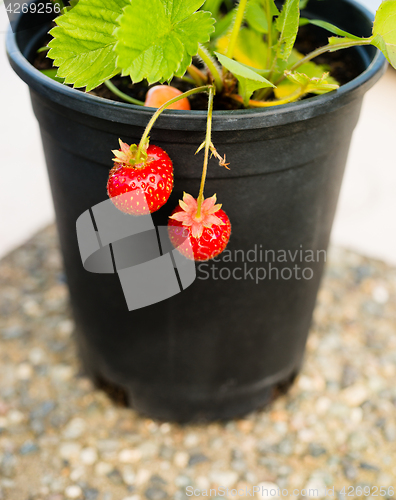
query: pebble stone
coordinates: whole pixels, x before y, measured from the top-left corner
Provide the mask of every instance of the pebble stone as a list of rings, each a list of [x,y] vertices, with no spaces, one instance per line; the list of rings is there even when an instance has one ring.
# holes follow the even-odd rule
[[[162,489],[157,487],[149,487],[145,492],[145,497],[149,500],[164,500],[168,496],[166,492]]]
[[[236,482],[238,478],[238,474],[236,472],[230,471],[213,471],[210,473],[210,477],[211,481],[219,486],[226,488],[233,486]]]
[[[100,462],[96,464],[95,468],[95,472],[96,476],[105,476],[111,473],[113,469],[113,466],[109,463],[104,462]]]
[[[22,363],[17,367],[16,371],[16,375],[19,380],[28,380],[32,378],[33,372],[31,365],[27,363]]]
[[[86,425],[85,421],[83,419],[79,418],[75,418],[69,422],[64,431],[63,434],[66,439],[76,439],[80,438],[85,431]]]
[[[208,460],[207,456],[201,453],[197,453],[190,455],[190,457],[188,462],[188,466],[194,466],[201,463],[208,461]]]
[[[76,499],[80,498],[83,492],[82,491],[81,487],[77,485],[69,485],[65,490],[65,494],[67,498],[72,499]]]
[[[26,455],[36,453],[39,449],[38,445],[35,443],[31,441],[26,441],[21,447],[18,452],[22,455]]]
[[[80,458],[82,463],[86,465],[91,465],[98,461],[98,454],[95,448],[91,447],[89,447],[82,450],[81,449]]]
[[[187,465],[189,460],[189,456],[186,452],[180,451],[175,454],[174,461],[175,465],[179,468],[185,468]]]
[[[69,460],[76,459],[80,456],[81,448],[81,444],[72,442],[61,443],[59,450],[59,456],[64,459]]]
[[[122,469],[122,477],[125,484],[130,486],[134,485],[136,477],[136,475],[132,467],[128,466],[124,466]]]
[[[46,357],[46,354],[44,350],[38,347],[31,349],[29,353],[29,360],[32,364],[36,366],[41,364],[45,361]]]
[[[98,489],[94,488],[84,488],[84,490],[83,491],[85,500],[97,500],[100,494]]]
[[[118,458],[120,462],[125,463],[134,463],[138,462],[142,458],[142,454],[141,450],[137,449],[124,449],[119,453]]]
[[[260,498],[264,500],[266,499],[275,498],[275,499],[280,498],[279,493],[278,495],[279,489],[279,485],[271,482],[262,482],[257,485],[259,489],[257,494],[258,498]]]
[[[189,485],[202,490],[219,487],[240,488],[269,484],[273,488],[301,489],[334,488],[338,499],[343,487],[363,485],[394,485],[396,428],[396,315],[396,269],[346,250],[334,248],[329,253],[327,270],[320,290],[302,371],[287,393],[278,397],[267,407],[235,421],[187,425],[154,421],[114,402],[82,375],[73,338],[74,328],[54,227],[50,227],[0,261],[0,500],[189,500],[185,490]]]

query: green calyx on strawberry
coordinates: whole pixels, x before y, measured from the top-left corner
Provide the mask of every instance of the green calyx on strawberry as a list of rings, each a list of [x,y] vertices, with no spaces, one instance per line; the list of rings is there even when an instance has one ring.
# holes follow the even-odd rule
[[[179,206],[173,211],[168,224],[168,230],[170,239],[172,243],[178,251],[191,260],[202,261],[212,259],[224,251],[230,238],[231,232],[231,226],[229,218],[221,208],[222,204],[216,204],[216,195],[203,200],[200,210],[200,214],[198,216],[198,201],[189,194],[184,193],[183,200],[179,200]]]
[[[149,137],[145,142],[143,147],[140,153],[139,159],[137,159],[138,146],[135,144],[131,144],[130,146],[126,143],[119,139],[120,149],[111,151],[115,157],[113,160],[114,162],[124,166],[132,166],[134,167],[138,165],[142,168],[145,164],[148,158],[147,150],[149,146]]]
[[[120,149],[114,151],[114,166],[110,172],[107,187],[107,192],[113,203],[122,212],[134,215],[142,215],[158,211],[167,201],[173,188],[173,164],[166,152],[160,147],[153,145],[149,145],[148,138],[138,155],[138,146],[134,144],[130,146],[119,139]]]

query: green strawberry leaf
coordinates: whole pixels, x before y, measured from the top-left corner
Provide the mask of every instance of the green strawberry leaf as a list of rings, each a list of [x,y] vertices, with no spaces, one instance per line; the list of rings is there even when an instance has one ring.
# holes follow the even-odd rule
[[[277,50],[277,56],[283,60],[287,60],[293,48],[296,38],[299,26],[299,17],[300,13],[299,8],[299,0],[286,0],[281,13],[276,22],[276,26],[280,34]]]
[[[230,11],[222,17],[216,21],[214,34],[213,34],[212,38],[215,39],[221,37],[226,34],[233,22],[236,14],[236,8]]]
[[[262,7],[260,3],[256,1],[252,1],[248,3],[248,4],[245,16],[248,23],[255,31],[265,34],[268,33],[268,23],[266,14]]]
[[[146,78],[150,84],[159,81],[163,82],[169,80],[176,74],[182,75],[191,63],[192,57],[198,53],[198,45],[208,42],[213,31],[214,20],[209,12],[195,11],[203,4],[203,0],[133,0],[124,10],[122,15],[118,20],[120,27],[114,32],[118,41],[114,50],[118,56],[117,63],[122,70],[122,76],[129,75],[135,84]]]
[[[340,29],[334,25],[330,23],[324,21],[318,20],[313,20],[305,18],[300,18],[300,26],[310,24],[320,27],[336,35],[347,38],[353,40],[365,40],[365,38],[358,37],[354,35]]]
[[[204,5],[203,3],[202,9],[206,11],[209,11],[216,20],[217,21],[221,18],[221,14],[220,9],[221,5],[223,2],[223,0],[205,0]]]
[[[41,73],[50,78],[60,83],[64,83],[64,79],[57,76],[57,68],[49,68],[51,69],[40,70]]]
[[[71,10],[55,19],[57,26],[51,30],[50,34],[54,37],[48,45],[50,49],[48,57],[54,60],[54,66],[59,67],[57,76],[65,79],[65,84],[72,84],[76,87],[85,87],[88,92],[119,73],[116,63],[116,55],[114,51],[116,40],[113,34],[114,30],[117,26],[117,19],[122,12],[123,8],[130,0],[107,0],[105,5],[102,0],[80,0]]]
[[[267,3],[267,1],[269,1],[270,10],[273,17],[274,16],[279,16],[280,12],[277,7],[274,0],[267,0],[265,2],[265,6]],[[263,1],[261,0],[257,0],[261,3],[263,3]]]
[[[275,87],[272,83],[256,72],[247,66],[225,56],[219,53],[215,52],[216,57],[219,59],[220,63],[236,77],[239,83],[239,93],[243,99],[245,106],[248,106],[250,98],[254,91],[262,88]]]
[[[379,49],[380,49],[392,66],[396,69],[396,0],[384,0],[380,6],[376,14],[373,29],[373,38],[371,43]]]

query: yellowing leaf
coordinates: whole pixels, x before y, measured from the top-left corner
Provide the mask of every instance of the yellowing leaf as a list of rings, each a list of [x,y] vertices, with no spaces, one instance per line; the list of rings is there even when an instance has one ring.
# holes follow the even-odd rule
[[[300,90],[302,94],[307,94],[312,93],[319,94],[323,94],[339,88],[339,84],[331,84],[327,79],[329,75],[328,73],[324,73],[320,78],[314,77],[312,78],[302,73],[298,72],[285,72],[286,76],[288,80],[297,86]]]
[[[320,65],[310,61],[299,67],[299,72],[304,74],[311,78],[321,78],[324,73],[328,72],[328,67],[325,65]],[[299,89],[299,85],[286,78],[274,90],[275,96],[279,99],[284,99],[293,94]],[[287,66],[290,67],[303,58],[303,55],[294,48],[287,62]],[[330,76],[325,79],[329,84],[338,85],[338,83],[336,79]]]
[[[267,45],[264,41],[262,35],[246,28],[242,28],[239,33],[233,55],[234,59],[239,62],[248,66],[259,69],[265,69],[267,66]],[[225,36],[217,40],[216,45],[217,51],[225,56],[229,42],[229,36]]]

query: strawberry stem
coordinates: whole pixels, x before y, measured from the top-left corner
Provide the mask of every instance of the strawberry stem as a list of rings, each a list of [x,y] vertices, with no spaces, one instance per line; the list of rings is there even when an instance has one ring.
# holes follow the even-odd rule
[[[237,40],[241,27],[244,17],[247,4],[247,0],[240,0],[232,29],[231,35],[229,43],[226,54],[227,57],[232,58],[236,44]]]
[[[207,77],[202,71],[198,69],[195,65],[191,64],[187,69],[187,71],[190,76],[194,81],[196,85],[201,86],[207,83],[208,78]]]
[[[219,92],[223,90],[223,83],[221,73],[219,68],[216,62],[211,56],[208,51],[203,45],[199,45],[198,50],[198,55],[206,65],[213,78],[215,82],[216,88]]]
[[[271,64],[272,56],[272,26],[273,16],[272,16],[270,0],[265,0],[265,8],[267,20],[268,27],[267,40],[267,58],[266,65],[267,69],[269,69]]]
[[[182,99],[198,93],[210,91],[210,89],[213,89],[213,85],[207,85],[199,87],[190,90],[182,94],[171,99],[158,108],[150,120],[141,138],[138,148],[136,156],[136,163],[139,163],[141,156],[142,152],[147,148],[149,134],[156,121],[163,111],[171,105],[176,102]]]
[[[122,99],[126,102],[141,106],[144,106],[144,102],[141,101],[133,98],[126,94],[120,90],[109,80],[108,80],[104,82],[105,86],[113,93]]]
[[[196,217],[198,220],[201,215],[201,207],[204,200],[204,194],[203,196],[207,172],[209,156],[209,151],[212,144],[211,134],[212,128],[213,102],[215,91],[215,87],[211,86],[209,90],[208,110],[207,121],[207,126],[205,143],[205,147],[204,162],[202,176],[201,181],[200,190],[197,202],[197,212]]]

